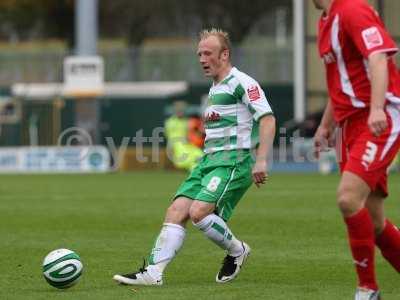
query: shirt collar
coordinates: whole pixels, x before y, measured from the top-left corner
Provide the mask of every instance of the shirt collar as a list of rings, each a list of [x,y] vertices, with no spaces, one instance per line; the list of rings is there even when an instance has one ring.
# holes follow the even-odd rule
[[[237,68],[236,67],[232,67],[229,73],[221,80],[217,83],[215,84],[213,81],[212,87],[218,86],[220,84],[229,77],[232,76],[233,72],[237,71]]]

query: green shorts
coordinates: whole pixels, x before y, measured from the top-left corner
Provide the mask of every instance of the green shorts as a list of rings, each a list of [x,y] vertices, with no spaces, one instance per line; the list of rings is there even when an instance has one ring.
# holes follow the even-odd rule
[[[252,176],[251,172],[253,163],[253,159],[249,150],[231,150],[229,151],[221,151],[204,155],[201,159],[198,165],[194,168],[189,176],[181,185],[175,195],[174,199],[180,196],[184,196],[193,199],[216,204],[216,213],[226,221],[230,218],[235,207],[243,195],[252,184]]]

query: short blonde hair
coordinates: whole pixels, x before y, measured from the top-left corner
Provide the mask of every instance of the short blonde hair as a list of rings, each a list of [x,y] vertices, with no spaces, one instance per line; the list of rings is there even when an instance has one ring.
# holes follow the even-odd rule
[[[230,41],[229,34],[221,29],[211,28],[212,29],[208,29],[202,30],[199,34],[199,39],[200,41],[205,39],[211,36],[215,36],[219,41],[221,45],[221,51],[228,50],[229,52],[229,57],[231,57],[232,49],[231,43]]]

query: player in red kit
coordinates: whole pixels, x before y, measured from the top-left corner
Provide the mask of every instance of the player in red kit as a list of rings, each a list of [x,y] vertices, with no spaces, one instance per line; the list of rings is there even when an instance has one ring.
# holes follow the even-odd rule
[[[347,227],[349,242],[358,277],[358,285],[355,300],[367,299],[372,300],[381,299],[374,267],[374,253],[375,245],[379,248],[383,257],[400,273],[400,232],[384,215],[384,198],[388,196],[387,181],[387,169],[400,148],[400,76],[392,57],[398,50],[397,46],[386,30],[376,12],[363,0],[313,0],[315,6],[323,11],[319,24],[318,40],[320,57],[324,60],[330,100],[327,105],[320,125],[315,135],[315,147],[316,155],[331,143],[336,131],[336,146],[341,173],[341,180],[338,188],[337,201]]]

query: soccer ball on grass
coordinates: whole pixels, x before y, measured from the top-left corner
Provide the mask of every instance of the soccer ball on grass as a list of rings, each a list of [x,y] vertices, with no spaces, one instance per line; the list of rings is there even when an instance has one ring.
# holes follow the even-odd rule
[[[54,287],[61,289],[69,288],[77,283],[81,275],[83,270],[83,266],[79,256],[73,251],[66,249],[57,249],[52,251],[44,258],[43,265],[43,274],[47,282]]]

